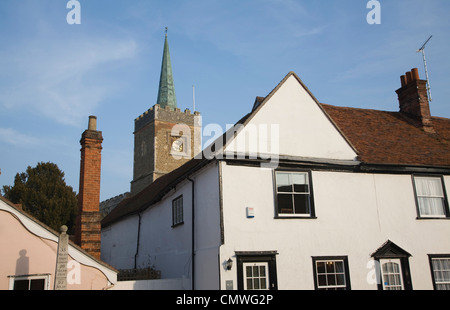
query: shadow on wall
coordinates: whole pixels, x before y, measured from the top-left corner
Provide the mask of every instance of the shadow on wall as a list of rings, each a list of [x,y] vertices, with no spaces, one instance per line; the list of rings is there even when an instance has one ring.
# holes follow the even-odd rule
[[[27,252],[25,249],[23,249],[19,251],[19,253],[20,257],[16,260],[16,267],[15,274],[16,276],[23,275],[28,275],[29,273],[29,257],[26,256]]]

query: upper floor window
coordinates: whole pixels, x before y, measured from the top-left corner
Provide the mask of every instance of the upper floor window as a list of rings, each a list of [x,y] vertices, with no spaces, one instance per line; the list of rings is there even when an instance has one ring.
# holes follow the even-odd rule
[[[444,218],[449,216],[448,207],[444,190],[442,179],[441,177],[436,177],[414,176],[414,181],[419,217],[424,218]]]
[[[315,215],[314,211],[310,179],[310,174],[307,172],[294,172],[278,171],[275,173],[276,191],[276,212],[279,217],[314,217]]]
[[[183,215],[183,196],[179,196],[179,197],[173,200],[172,203],[172,226],[175,226],[183,223],[184,222]]]

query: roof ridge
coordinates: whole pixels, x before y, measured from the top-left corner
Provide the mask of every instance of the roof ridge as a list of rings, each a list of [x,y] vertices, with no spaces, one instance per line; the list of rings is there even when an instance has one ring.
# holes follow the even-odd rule
[[[398,111],[394,111],[380,110],[373,108],[363,108],[359,107],[343,106],[327,104],[323,103],[319,103],[320,105],[325,106],[338,108],[345,109],[352,109],[356,110],[373,111],[377,112],[394,113],[401,113]]]

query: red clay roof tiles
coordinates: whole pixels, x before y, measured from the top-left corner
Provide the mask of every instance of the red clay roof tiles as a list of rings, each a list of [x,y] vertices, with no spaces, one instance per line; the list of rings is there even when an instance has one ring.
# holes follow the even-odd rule
[[[435,134],[427,133],[413,120],[399,112],[391,112],[334,106],[322,104],[322,106],[350,142],[356,148],[360,160],[365,163],[430,166],[450,166],[450,119],[436,117],[432,117]]]

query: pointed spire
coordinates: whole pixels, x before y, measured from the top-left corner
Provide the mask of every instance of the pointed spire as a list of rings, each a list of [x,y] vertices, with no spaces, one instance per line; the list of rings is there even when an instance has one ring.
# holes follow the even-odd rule
[[[157,102],[163,109],[167,106],[171,107],[172,109],[177,108],[177,104],[174,84],[170,57],[168,41],[167,36],[167,26],[165,29],[165,39],[161,72],[159,88]]]

